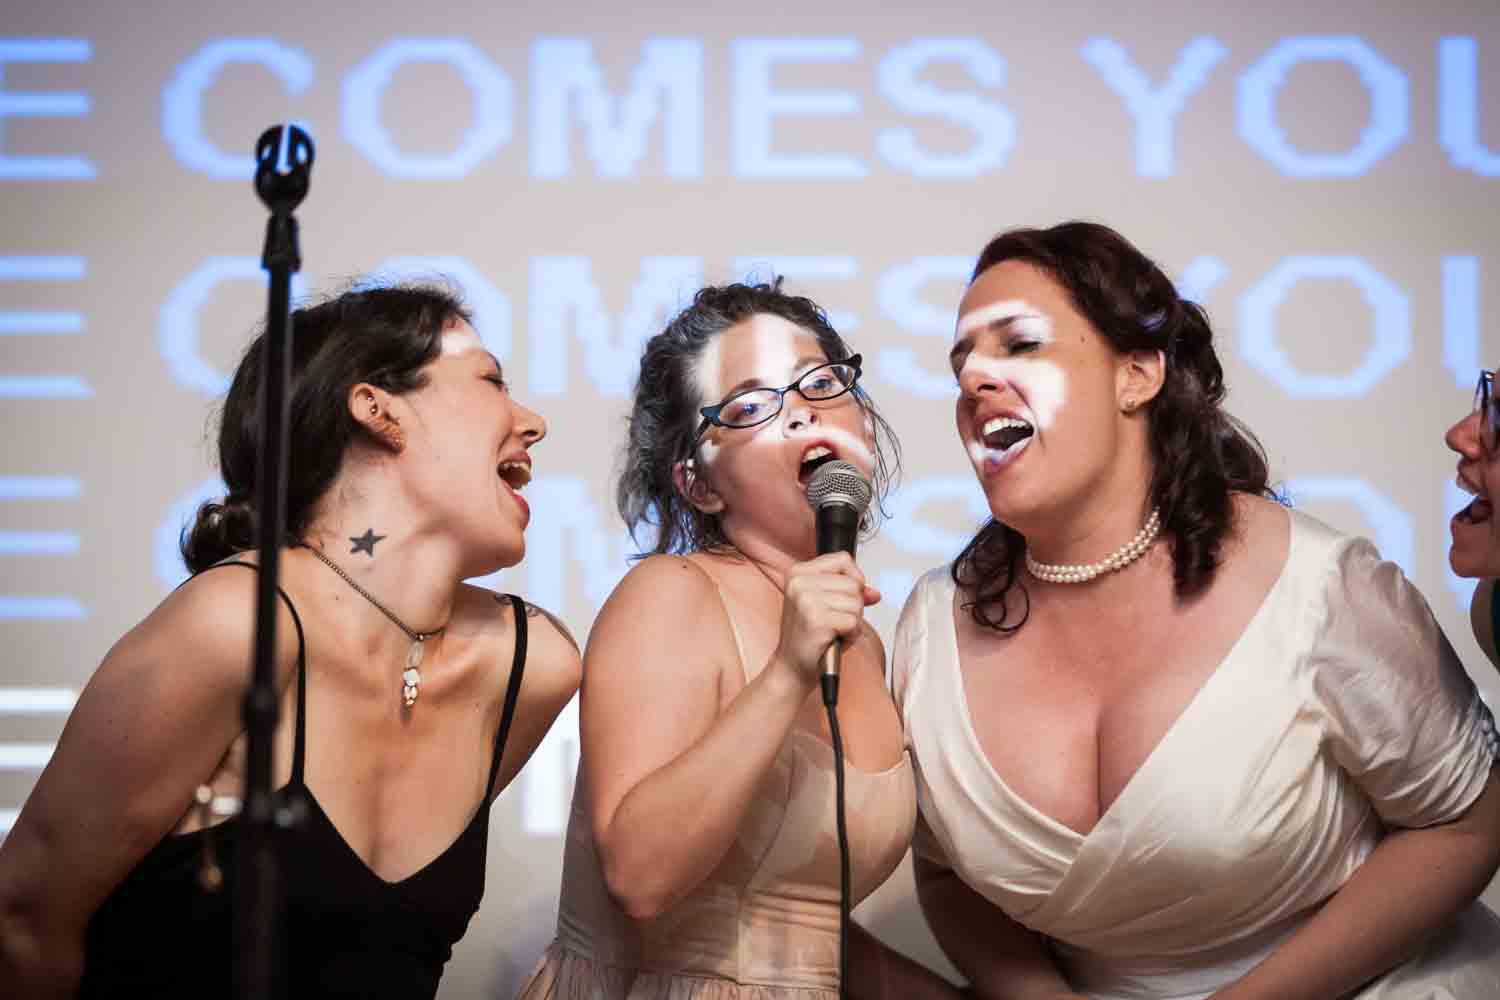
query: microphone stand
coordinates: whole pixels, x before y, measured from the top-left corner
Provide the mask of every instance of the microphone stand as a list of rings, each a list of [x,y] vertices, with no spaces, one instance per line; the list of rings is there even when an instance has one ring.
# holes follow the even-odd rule
[[[287,391],[290,375],[290,282],[301,263],[295,209],[307,194],[314,151],[310,137],[297,126],[273,126],[260,136],[256,145],[255,191],[270,211],[261,263],[270,275],[267,320],[263,340],[260,403],[261,436],[256,499],[259,562],[253,676],[242,707],[248,742],[241,847],[236,853],[238,891],[233,905],[234,996],[240,1000],[263,1000],[273,995],[275,927],[280,893],[274,833],[290,819],[276,814],[271,788],[272,740],[280,711],[274,681],[280,549],[285,535],[287,479]]]

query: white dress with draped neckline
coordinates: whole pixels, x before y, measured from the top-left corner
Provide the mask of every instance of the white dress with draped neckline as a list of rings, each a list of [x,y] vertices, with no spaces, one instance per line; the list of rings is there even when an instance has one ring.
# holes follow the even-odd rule
[[[1390,827],[1421,827],[1455,820],[1479,796],[1497,752],[1494,720],[1417,590],[1371,546],[1293,510],[1287,564],[1238,640],[1087,836],[1043,814],[1009,788],[985,758],[970,720],[954,628],[955,587],[946,565],[922,577],[903,610],[892,652],[892,681],[915,765],[920,814],[915,849],[955,872],[1010,917],[1047,937],[1072,987],[1099,1000],[1198,1000],[1246,973],[1314,913],[1356,870]],[[1500,997],[1500,919],[1478,903],[1466,909],[1419,956],[1363,989],[1361,1000]]]

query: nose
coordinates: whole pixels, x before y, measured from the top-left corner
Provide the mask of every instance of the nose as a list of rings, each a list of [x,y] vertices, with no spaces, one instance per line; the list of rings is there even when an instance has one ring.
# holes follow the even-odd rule
[[[526,447],[530,447],[544,438],[547,432],[546,421],[540,414],[520,403],[515,401],[516,428]]]
[[[784,411],[783,415],[785,428],[789,431],[795,431],[817,424],[819,420],[817,410],[808,403],[799,393],[789,392],[783,398]]]
[[[1479,422],[1481,415],[1476,411],[1469,414],[1450,427],[1445,436],[1446,445],[1465,459],[1476,461],[1482,457],[1479,434]]]
[[[1002,382],[991,374],[982,370],[980,366],[966,363],[960,370],[958,378],[960,392],[967,398],[976,399],[983,394],[998,392],[1002,386]]]

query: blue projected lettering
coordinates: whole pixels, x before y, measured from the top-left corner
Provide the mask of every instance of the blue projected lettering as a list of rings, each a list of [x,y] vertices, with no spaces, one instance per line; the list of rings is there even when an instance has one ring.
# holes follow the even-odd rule
[[[1219,258],[1207,254],[1193,259],[1183,270],[1175,284],[1179,296],[1183,299],[1201,304],[1205,301],[1214,288],[1228,275],[1228,266]]]
[[[0,256],[0,282],[70,282],[83,280],[87,272],[86,258],[73,256]],[[0,375],[0,398],[35,399],[84,399],[92,396],[92,389],[82,376]],[[84,319],[82,313],[66,311],[0,310],[0,336],[21,336],[79,334],[84,331]]]
[[[408,279],[429,279],[436,277],[450,280],[457,285],[473,315],[476,331],[491,354],[502,363],[509,358],[512,346],[512,308],[510,300],[465,258],[454,256],[401,256],[387,259],[371,276],[372,283],[394,283]]]
[[[1247,361],[1295,398],[1355,397],[1368,391],[1407,358],[1412,348],[1408,297],[1395,285],[1357,257],[1294,256],[1284,259],[1242,297],[1239,304],[1240,350]],[[1373,342],[1357,369],[1344,375],[1309,375],[1298,370],[1277,344],[1275,313],[1295,285],[1304,280],[1339,280],[1351,282],[1358,287],[1374,313]]]
[[[1124,47],[1110,38],[1091,39],[1081,50],[1082,58],[1096,69],[1109,87],[1123,98],[1127,110],[1136,121],[1135,158],[1138,175],[1165,179],[1173,174],[1173,120],[1183,109],[1189,97],[1205,84],[1211,71],[1228,54],[1228,49],[1211,36],[1203,36],[1193,40],[1185,47],[1168,73],[1167,83],[1153,91],[1148,77],[1131,59]]]
[[[776,276],[783,276],[792,284],[821,279],[852,279],[858,277],[859,267],[856,257],[846,256],[752,255],[737,256],[732,265],[732,273],[751,281],[772,282]],[[857,314],[844,310],[828,309],[826,315],[834,329],[844,336],[859,328],[860,322]]]
[[[13,501],[48,499],[61,500],[71,500],[80,498],[82,494],[81,480],[70,477],[36,476],[0,476],[0,500]]]
[[[952,339],[955,318],[952,305],[936,306],[920,298],[920,291],[931,281],[951,281],[961,286],[966,283],[974,263],[973,257],[949,256],[917,257],[889,269],[880,276],[876,288],[877,303],[882,315],[906,331],[921,337],[939,338],[946,342]],[[899,386],[921,398],[951,400],[956,396],[956,382],[951,372],[944,370],[936,374],[924,369],[916,351],[908,348],[888,348],[880,351],[875,360],[874,370],[880,378]],[[934,354],[940,358],[946,355],[945,349]]]
[[[889,165],[918,177],[932,179],[969,179],[1004,166],[1016,143],[1015,117],[1002,105],[973,94],[946,92],[918,78],[930,62],[957,61],[983,88],[996,89],[1005,86],[1006,66],[1002,58],[978,39],[952,39],[921,39],[896,48],[880,61],[876,88],[893,106],[908,113],[940,118],[972,131],[977,139],[971,149],[959,154],[935,154],[922,148],[910,128],[883,129],[876,142],[879,153]]]
[[[1475,39],[1466,37],[1449,37],[1440,40],[1438,46],[1438,131],[1440,143],[1454,165],[1486,177],[1500,177],[1500,155],[1484,147],[1479,136],[1479,95],[1478,44]]]
[[[198,510],[203,503],[219,500],[226,495],[226,485],[216,477],[200,483],[173,501],[153,532],[153,569],[156,577],[166,591],[175,588],[190,576],[182,560],[180,542],[183,531],[193,524]]]
[[[553,179],[570,175],[570,105],[576,109],[578,123],[587,132],[586,149],[600,176],[608,178],[638,177],[640,161],[645,157],[648,129],[660,113],[664,139],[664,168],[667,176],[678,179],[702,178],[704,140],[703,47],[700,41],[684,39],[647,40],[625,96],[617,101],[608,91],[588,40],[567,38],[538,40],[532,47],[531,163],[533,177]]]
[[[29,93],[0,89],[0,135],[4,128],[6,118],[85,117],[90,113],[90,98],[86,93],[67,92]],[[77,156],[8,156],[0,146],[0,180],[40,181],[64,181],[93,180],[97,175],[97,170],[88,158]],[[40,39],[0,38],[0,88],[3,88],[5,65],[9,63],[86,63],[92,60],[91,43],[85,39]]]
[[[869,169],[855,157],[835,154],[782,155],[772,151],[772,128],[775,117],[852,117],[862,112],[859,94],[842,91],[773,91],[771,77],[776,63],[852,61],[860,55],[860,45],[855,39],[740,39],[732,44],[732,129],[730,147],[733,174],[746,179],[799,180],[852,180],[865,178]]]
[[[1398,565],[1409,579],[1415,572],[1415,538],[1412,517],[1389,497],[1362,479],[1351,477],[1299,477],[1286,481],[1285,491],[1295,504],[1307,502],[1347,502],[1359,510],[1371,528],[1370,536],[1383,558]]]
[[[577,567],[583,590],[595,613],[626,572],[635,547],[626,532],[605,530],[605,513],[592,500],[587,479],[571,476],[540,476],[526,487],[526,495],[538,515],[526,532],[527,555],[522,567],[526,578],[525,593],[539,605],[553,610],[568,604],[569,567]]]
[[[918,478],[905,483],[887,499],[887,507],[892,517],[880,527],[882,534],[891,539],[902,552],[939,563],[951,561],[971,538],[973,532],[991,517],[985,496],[972,475],[941,475]],[[949,531],[920,519],[921,508],[933,503],[960,505],[973,523],[967,532]],[[904,603],[915,581],[914,575],[903,571],[886,571],[877,577],[877,586],[884,600],[898,606]]]
[[[65,596],[32,596],[0,595],[0,619],[17,620],[74,620],[87,618],[87,609],[74,598]]]
[[[1365,42],[1355,37],[1298,36],[1282,40],[1240,77],[1238,82],[1237,123],[1239,134],[1254,150],[1288,176],[1305,178],[1334,177],[1352,178],[1362,175],[1406,138],[1408,127],[1408,84],[1405,75]],[[1295,148],[1276,121],[1276,97],[1291,68],[1303,61],[1341,61],[1351,65],[1370,94],[1370,116],[1357,144],[1347,152],[1327,154],[1305,153]]]
[[[700,257],[642,257],[640,279],[633,285],[625,311],[617,320],[608,313],[592,277],[591,260],[581,256],[543,256],[531,258],[529,296],[530,300],[528,374],[530,390],[536,396],[562,396],[568,389],[567,341],[570,332],[583,344],[583,370],[603,396],[626,397],[633,386],[643,344],[663,326],[668,317],[684,306],[702,283],[703,265]]]
[[[419,180],[450,180],[462,178],[508,142],[513,134],[513,85],[507,75],[464,39],[402,39],[390,42],[351,71],[343,84],[342,130],[345,137],[390,177]],[[421,62],[449,64],[459,73],[473,96],[472,122],[454,151],[441,155],[423,155],[403,152],[381,120],[382,98],[396,70],[404,64]]]
[[[239,155],[224,152],[210,142],[203,131],[203,96],[227,65],[238,63],[260,65],[271,71],[284,85],[289,95],[301,95],[314,80],[314,64],[305,52],[271,39],[231,38],[210,42],[182,64],[164,88],[161,121],[163,135],[177,160],[186,167],[218,179],[241,180],[253,177],[255,168],[254,157],[249,152]]]
[[[265,284],[268,278],[257,258],[217,256],[208,259],[179,283],[168,296],[160,309],[158,327],[158,347],[174,380],[179,384],[213,398],[223,395],[229,387],[232,376],[213,367],[199,352],[198,313],[220,283],[233,280],[255,280]],[[293,275],[291,294],[296,298],[305,294],[305,280],[300,273]]]
[[[1480,369],[1493,367],[1483,359],[1479,315],[1479,294],[1480,276],[1478,259],[1470,256],[1445,256],[1442,261],[1443,344],[1442,353],[1444,365],[1454,377],[1455,385],[1461,389],[1471,388]]]

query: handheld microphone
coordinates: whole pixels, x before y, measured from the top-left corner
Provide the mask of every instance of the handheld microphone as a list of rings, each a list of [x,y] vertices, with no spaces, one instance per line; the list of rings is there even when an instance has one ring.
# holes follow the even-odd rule
[[[820,555],[842,550],[854,556],[860,522],[872,498],[872,484],[848,461],[835,460],[826,463],[815,470],[806,486],[806,495],[815,512],[817,551]],[[836,700],[837,682],[840,666],[842,642],[836,639],[824,653],[822,661],[825,702],[831,695]]]

